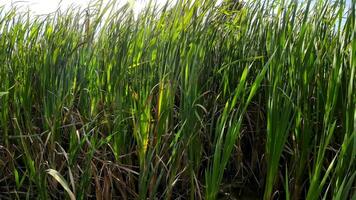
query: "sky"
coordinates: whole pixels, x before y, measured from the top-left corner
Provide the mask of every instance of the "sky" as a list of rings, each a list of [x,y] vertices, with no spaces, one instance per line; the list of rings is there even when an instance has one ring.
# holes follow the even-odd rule
[[[61,8],[65,9],[66,8],[71,5],[78,6],[86,7],[90,1],[91,0],[0,0],[0,6],[4,5],[7,7],[11,7],[11,5],[14,5],[21,6],[21,9],[26,10],[29,8],[33,13],[41,15],[42,14],[47,14],[53,12],[58,8],[59,2],[61,2]],[[135,2],[133,6],[134,11],[136,14],[145,7],[145,4],[147,4],[148,0],[133,0],[131,1]],[[167,0],[155,0],[160,4],[164,4]],[[119,0],[117,1],[121,3],[124,4],[130,0]],[[347,3],[350,4],[352,0],[347,0]],[[105,2],[103,3],[110,1],[108,0],[102,0]]]
[[[91,0],[0,0],[0,6],[5,5],[5,7],[10,7],[14,5],[19,6],[22,8],[20,9],[25,11],[29,9],[35,14],[42,15],[42,14],[46,14],[54,12],[59,6],[60,4],[61,9],[64,9],[70,6],[80,6],[85,8],[89,4]],[[143,9],[148,2],[148,0],[135,0],[133,6],[136,13]],[[123,5],[129,1],[130,0],[117,0],[119,3]],[[166,2],[168,0],[156,0],[157,2],[162,4]],[[108,0],[103,0],[104,4],[110,1]]]

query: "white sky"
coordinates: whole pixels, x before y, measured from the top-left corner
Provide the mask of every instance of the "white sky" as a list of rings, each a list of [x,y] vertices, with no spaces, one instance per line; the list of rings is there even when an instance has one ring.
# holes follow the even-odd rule
[[[29,9],[35,14],[41,15],[42,14],[47,14],[55,11],[58,7],[60,4],[61,9],[64,9],[70,6],[80,6],[85,8],[92,1],[90,0],[0,0],[0,6],[6,5],[4,6],[8,8],[14,5],[22,8],[20,9],[25,11]],[[145,5],[150,1],[146,0],[132,0],[132,3],[134,3],[134,12],[137,13],[145,7]],[[124,5],[126,3],[131,0],[117,0],[117,1],[120,5]],[[156,0],[157,2],[158,3],[163,5],[168,0]],[[104,4],[105,4],[111,0],[103,0]]]
[[[59,2],[61,2],[61,8],[65,9],[66,8],[71,5],[78,6],[86,7],[90,1],[91,0],[35,0],[0,0],[0,6],[5,5],[5,7],[11,7],[11,5],[14,5],[21,6],[21,9],[24,10],[30,9],[34,14],[47,14],[53,12],[58,8]],[[133,8],[135,13],[137,14],[140,10],[142,10],[149,1],[150,0],[131,0],[134,4]],[[122,5],[126,3],[126,2],[131,1],[129,0],[116,0]],[[164,4],[167,0],[155,0],[160,4]],[[352,0],[347,0],[347,2],[350,6]],[[104,3],[106,3],[110,0],[103,0]]]

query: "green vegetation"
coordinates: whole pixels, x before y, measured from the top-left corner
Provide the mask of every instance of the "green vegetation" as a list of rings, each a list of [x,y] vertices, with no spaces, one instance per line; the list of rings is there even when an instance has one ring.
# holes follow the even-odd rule
[[[218,5],[213,0],[180,0],[175,5],[155,6],[153,2],[136,17],[128,5],[116,10],[113,1],[105,6],[99,1],[84,9],[71,9],[46,16],[33,17],[26,13],[0,9],[0,199],[169,199],[309,199],[355,199],[356,165],[356,19],[356,0],[347,8],[344,1],[307,1],[302,3],[292,0],[251,0],[233,5],[233,0]]]

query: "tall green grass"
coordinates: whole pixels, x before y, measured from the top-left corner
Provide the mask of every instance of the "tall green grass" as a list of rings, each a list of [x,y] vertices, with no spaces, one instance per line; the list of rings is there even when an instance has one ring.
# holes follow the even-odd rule
[[[153,1],[136,17],[129,4],[117,9],[115,1],[105,5],[99,1],[91,4],[86,8],[71,8],[44,16],[36,16],[0,7],[0,199],[89,199],[245,199],[356,199],[355,187],[356,167],[356,107],[355,71],[356,65],[356,0],[348,8],[345,1],[313,1],[273,0],[237,2],[224,0],[220,5],[212,0],[180,1],[159,6]]]

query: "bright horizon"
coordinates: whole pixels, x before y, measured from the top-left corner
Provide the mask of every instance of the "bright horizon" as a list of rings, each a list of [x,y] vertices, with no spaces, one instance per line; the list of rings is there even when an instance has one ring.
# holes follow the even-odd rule
[[[57,10],[59,6],[63,10],[71,6],[77,7],[78,6],[85,8],[91,2],[94,0],[74,0],[76,1],[70,0],[0,0],[0,6],[5,6],[6,9],[12,6],[19,6],[20,10],[25,11],[29,10],[36,15],[40,15],[47,14],[51,13]],[[126,3],[131,1],[133,4],[133,10],[136,15],[148,4],[149,0],[117,0],[118,5],[123,5]],[[161,6],[169,0],[154,0]],[[351,0],[346,0],[347,5],[351,5]],[[104,5],[111,0],[103,0]],[[173,2],[176,0],[170,0]],[[304,1],[300,0],[298,1]]]
[[[0,0],[0,6],[5,6],[5,8],[9,8],[13,6],[15,6],[19,7],[21,11],[25,11],[29,10],[36,15],[42,15],[51,13],[56,11],[59,7],[63,10],[64,10],[69,7],[73,6],[74,7],[79,7],[77,6],[84,8],[88,6],[90,2],[93,2],[93,0],[74,0],[76,1],[70,0],[27,0]],[[145,6],[150,1],[146,0],[132,0],[134,13],[139,13]],[[123,5],[131,1],[129,0],[117,0],[118,4],[119,5]],[[159,4],[163,4],[167,2],[167,0],[157,0],[155,1]],[[110,1],[111,0],[103,0],[104,5]]]

